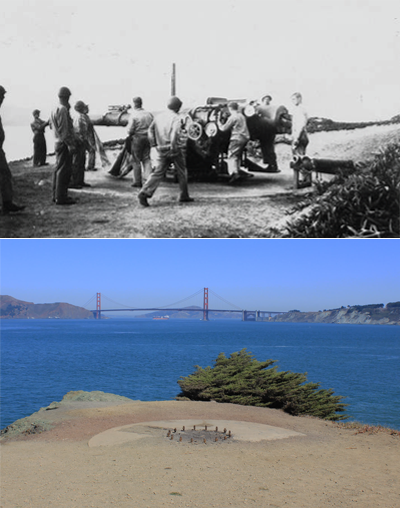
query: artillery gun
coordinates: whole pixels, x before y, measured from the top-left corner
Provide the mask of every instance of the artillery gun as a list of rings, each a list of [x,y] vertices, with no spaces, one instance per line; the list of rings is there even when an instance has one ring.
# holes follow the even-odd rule
[[[225,159],[229,143],[230,133],[221,131],[218,127],[217,119],[220,115],[222,122],[229,116],[228,107],[228,98],[210,97],[205,104],[191,109],[182,110],[180,114],[181,120],[181,144],[185,147],[188,172],[192,179],[210,181],[224,176],[228,177],[227,166]],[[245,116],[251,139],[243,157],[242,166],[250,171],[273,172],[278,172],[277,166],[271,163],[271,154],[274,150],[275,138],[277,134],[289,133],[291,129],[291,121],[287,109],[283,106],[266,106],[244,100],[237,100],[241,111]],[[93,125],[112,126],[127,126],[129,119],[129,112],[130,106],[110,106],[107,112],[103,115],[90,115]]]

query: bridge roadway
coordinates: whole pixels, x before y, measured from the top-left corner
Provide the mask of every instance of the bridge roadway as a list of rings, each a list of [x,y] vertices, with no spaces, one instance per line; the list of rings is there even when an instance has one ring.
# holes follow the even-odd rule
[[[257,321],[261,316],[266,314],[270,316],[285,313],[286,311],[251,310],[236,310],[214,309],[192,308],[127,308],[125,309],[101,309],[99,313],[108,312],[121,312],[138,311],[142,312],[155,311],[180,312],[178,311],[193,312],[197,312],[206,313],[207,319],[210,312],[229,313],[241,313],[243,322],[249,319]],[[96,316],[98,311],[96,310],[90,310]]]

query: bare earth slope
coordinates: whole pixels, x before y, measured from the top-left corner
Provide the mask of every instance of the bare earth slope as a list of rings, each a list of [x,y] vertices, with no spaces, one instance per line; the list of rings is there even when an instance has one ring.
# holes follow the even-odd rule
[[[188,507],[281,507],[312,508],[329,507],[398,508],[400,504],[400,441],[398,437],[384,433],[371,435],[367,433],[358,434],[321,420],[291,416],[276,410],[206,402],[145,402],[108,398],[96,402],[96,395],[87,400],[79,392],[68,400],[53,404],[32,416],[32,422],[40,417],[51,429],[38,434],[10,435],[2,440],[2,508],[29,507],[37,508],[48,507],[160,507],[165,506]],[[193,442],[179,441],[178,436],[188,432],[194,424],[202,430],[208,424],[209,440]],[[232,432],[231,439],[213,441],[214,426],[220,422]],[[167,429],[178,429],[173,440],[167,437]],[[183,422],[187,423],[185,433],[181,427]]]
[[[122,180],[114,179],[107,174],[107,169],[86,173],[85,180],[93,186],[83,190],[71,190],[70,195],[79,200],[78,204],[70,207],[56,207],[51,200],[52,165],[42,168],[32,168],[32,161],[18,162],[10,164],[14,179],[16,202],[27,205],[23,213],[1,217],[0,226],[0,237],[7,238],[63,238],[162,238],[187,237],[191,238],[236,237],[271,237],[271,228],[283,227],[287,219],[286,212],[303,199],[308,190],[294,190],[293,177],[289,164],[291,157],[290,145],[278,144],[276,148],[281,172],[276,174],[256,173],[254,177],[240,184],[231,186],[223,182],[215,183],[190,183],[190,193],[196,200],[192,204],[177,204],[178,186],[170,179],[164,181],[151,200],[151,206],[145,210],[139,206],[137,198],[138,189],[132,189],[130,175]],[[339,159],[365,160],[382,145],[399,140],[400,130],[398,125],[368,127],[352,131],[323,132],[311,134],[308,152],[310,156]],[[118,155],[115,151],[109,155],[112,160]],[[49,157],[49,163],[54,164],[54,157]]]

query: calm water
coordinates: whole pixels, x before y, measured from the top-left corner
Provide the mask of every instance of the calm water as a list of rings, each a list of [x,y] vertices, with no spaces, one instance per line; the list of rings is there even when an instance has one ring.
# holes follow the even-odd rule
[[[233,321],[213,321],[209,322],[182,320],[159,321],[126,319],[101,321],[23,320],[1,321],[1,429],[19,418],[29,415],[54,401],[60,401],[67,392],[73,390],[99,390],[146,401],[155,400],[169,400],[179,393],[178,378],[194,372],[194,365],[210,366],[220,352],[231,353],[246,347],[258,360],[277,359],[280,370],[308,372],[308,381],[320,382],[323,388],[333,388],[336,394],[347,396],[348,413],[356,420],[371,424],[380,424],[400,429],[400,327],[383,326],[264,323]]]
[[[32,132],[28,122],[26,126],[13,126],[7,125],[3,122],[6,137],[4,145],[4,149],[8,162],[22,159],[28,157],[32,157],[33,149]],[[126,129],[122,127],[112,127],[96,126],[95,128],[102,142],[123,138],[125,137]],[[50,128],[47,128],[45,134],[48,153],[54,152],[54,137]]]

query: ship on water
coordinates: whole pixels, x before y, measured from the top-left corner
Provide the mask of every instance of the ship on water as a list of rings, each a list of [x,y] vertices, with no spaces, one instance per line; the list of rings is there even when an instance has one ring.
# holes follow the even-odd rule
[[[169,318],[169,316],[167,315],[165,316],[156,316],[151,319],[155,320],[168,320]]]

